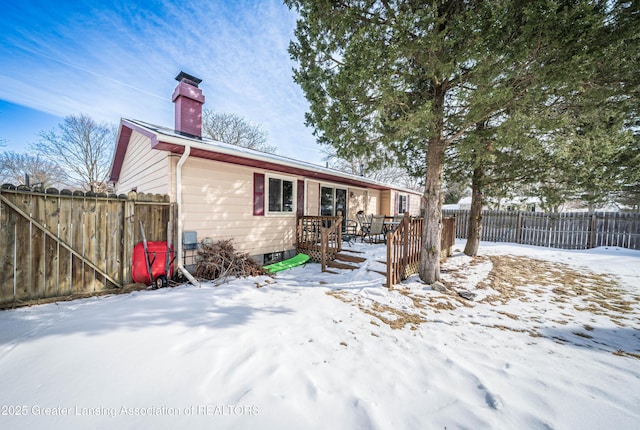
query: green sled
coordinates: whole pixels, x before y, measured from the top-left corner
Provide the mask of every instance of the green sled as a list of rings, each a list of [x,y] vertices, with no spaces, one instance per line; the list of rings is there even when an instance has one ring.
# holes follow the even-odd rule
[[[268,273],[273,273],[292,268],[306,263],[310,258],[308,255],[300,253],[293,257],[289,259],[276,263],[268,265],[263,267]]]

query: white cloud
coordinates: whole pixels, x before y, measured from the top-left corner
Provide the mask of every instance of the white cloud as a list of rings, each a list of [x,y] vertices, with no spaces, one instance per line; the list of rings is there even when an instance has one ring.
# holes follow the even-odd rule
[[[200,78],[207,108],[239,114],[268,131],[270,143],[279,147],[280,154],[320,163],[320,149],[308,128],[303,125],[307,104],[300,89],[292,80],[292,62],[287,51],[295,23],[295,15],[277,0],[233,3],[200,1],[180,3],[166,1],[149,6],[127,3],[94,3],[63,13],[30,6],[13,6],[9,13],[17,15],[11,29],[0,36],[0,58],[4,66],[0,76],[0,98],[59,116],[84,113],[102,121],[117,122],[120,117],[128,117],[168,126],[173,125],[173,105],[170,98],[176,83],[173,79],[181,69]],[[46,3],[49,8],[58,8],[56,3]],[[2,25],[12,18],[6,16]]]

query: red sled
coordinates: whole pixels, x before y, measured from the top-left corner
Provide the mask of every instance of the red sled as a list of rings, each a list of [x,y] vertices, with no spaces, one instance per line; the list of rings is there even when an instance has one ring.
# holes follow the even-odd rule
[[[171,279],[174,271],[174,250],[172,245],[169,259],[170,263],[168,275],[166,272],[167,252],[168,249],[166,240],[161,242],[148,242],[147,245],[151,270],[154,280],[164,276],[168,279]],[[152,284],[147,267],[146,257],[143,242],[140,242],[134,246],[132,261],[132,278],[135,283],[143,283],[148,286]]]

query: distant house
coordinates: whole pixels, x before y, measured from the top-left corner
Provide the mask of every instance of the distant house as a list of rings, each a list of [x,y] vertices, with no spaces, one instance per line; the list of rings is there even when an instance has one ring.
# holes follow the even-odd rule
[[[538,197],[522,196],[516,196],[518,197],[502,198],[496,202],[492,201],[490,204],[490,209],[500,210],[534,212],[543,212],[541,201]]]
[[[587,212],[591,213],[598,212],[634,212],[633,208],[622,205],[617,203],[611,202],[604,203],[597,205],[590,205],[586,202],[578,200],[575,201],[567,202],[560,206],[558,209],[559,212]]]
[[[471,197],[463,197],[458,201],[457,206],[458,206],[457,209],[464,210],[470,210],[471,206]]]
[[[259,262],[276,253],[285,257],[293,254],[295,246],[296,214],[311,215],[335,215],[340,212],[352,220],[360,209],[368,214],[396,215],[406,212],[412,215],[420,215],[420,193],[297,160],[223,143],[202,137],[202,106],[204,102],[199,79],[181,72],[176,78],[179,82],[172,96],[175,107],[175,128],[168,128],[130,119],[121,119],[110,177],[117,193],[138,192],[166,194],[179,205],[179,235],[184,231],[195,231],[199,240],[206,237],[216,240],[233,238],[236,249],[248,253]]]
[[[483,210],[498,210],[521,211],[529,211],[538,212],[542,211],[540,199],[536,197],[516,197],[512,198],[502,198],[498,200],[484,199]],[[443,210],[471,210],[472,196],[462,198],[455,204],[451,204],[443,205]]]

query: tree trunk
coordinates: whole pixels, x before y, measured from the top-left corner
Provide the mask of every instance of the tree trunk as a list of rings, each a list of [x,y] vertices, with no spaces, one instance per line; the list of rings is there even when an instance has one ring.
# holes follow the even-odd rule
[[[484,167],[481,165],[474,169],[472,180],[472,198],[469,218],[469,222],[467,236],[467,242],[464,251],[465,254],[469,256],[476,256],[478,251],[482,230],[482,208],[483,204],[482,185],[484,174]]]
[[[426,170],[425,191],[423,197],[425,208],[425,215],[419,273],[421,280],[429,285],[440,279],[440,263],[443,195],[442,190],[444,159],[446,144],[442,137],[444,110],[444,90],[440,87],[436,87],[433,108],[434,117],[438,118],[434,123],[430,131],[431,135],[428,144],[426,159]]]

